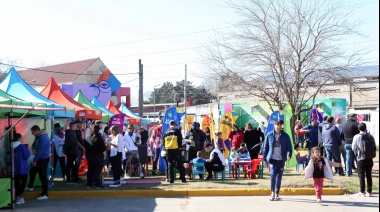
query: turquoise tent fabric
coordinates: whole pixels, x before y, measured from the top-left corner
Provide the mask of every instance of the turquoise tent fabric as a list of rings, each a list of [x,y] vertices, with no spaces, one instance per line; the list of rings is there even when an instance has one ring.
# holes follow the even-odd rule
[[[103,105],[101,103],[98,99],[94,96],[92,100],[91,99],[91,103],[95,105],[97,107],[104,112],[108,114],[112,117],[114,115],[116,115],[114,113],[109,110]],[[128,124],[128,122],[125,118],[124,120],[124,124]]]
[[[66,110],[52,111],[47,111],[47,115],[53,115],[57,118],[61,117],[62,118],[75,118],[75,108],[67,108],[48,99],[39,93],[35,90],[23,80],[14,68],[12,67],[4,78],[0,85],[0,89],[13,96],[26,101],[30,102],[41,103],[45,103],[48,108],[66,108]]]
[[[130,117],[136,118],[141,120],[141,124],[144,125],[150,124],[151,123],[147,120],[139,116],[131,111],[123,104],[121,104],[119,110],[121,111],[125,114]]]

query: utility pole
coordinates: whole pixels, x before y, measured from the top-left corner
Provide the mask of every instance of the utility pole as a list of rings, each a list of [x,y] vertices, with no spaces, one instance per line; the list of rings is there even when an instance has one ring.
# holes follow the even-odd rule
[[[186,97],[187,99],[186,94],[187,78],[187,66],[185,63],[185,74],[184,89],[184,114],[185,112],[184,117],[184,122],[183,120],[184,125],[186,123],[186,119],[187,115],[186,114],[186,105],[187,101]]]
[[[139,116],[142,117],[143,117],[143,64],[141,63],[141,59],[139,59]]]

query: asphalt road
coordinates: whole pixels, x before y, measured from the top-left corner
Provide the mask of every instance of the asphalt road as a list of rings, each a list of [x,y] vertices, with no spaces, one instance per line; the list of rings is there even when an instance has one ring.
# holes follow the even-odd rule
[[[241,212],[248,211],[257,211],[264,212],[268,211],[285,212],[303,211],[310,212],[314,211],[318,212],[325,211],[363,211],[367,212],[374,211],[379,211],[379,197],[377,193],[374,197],[356,197],[352,195],[322,196],[323,201],[322,204],[317,204],[315,196],[283,196],[280,201],[269,201],[268,197],[264,196],[252,196],[248,197],[244,196],[237,197],[233,196],[229,197],[189,197],[167,198],[91,198],[69,199],[51,199],[42,201],[34,200],[29,200],[24,204],[20,205],[16,205],[16,211],[37,212],[58,212],[62,211],[69,212],[81,211],[102,212],[118,212],[122,211],[133,212],[139,212],[162,211],[166,212],[189,211],[194,211],[198,212],[205,211],[237,211]]]

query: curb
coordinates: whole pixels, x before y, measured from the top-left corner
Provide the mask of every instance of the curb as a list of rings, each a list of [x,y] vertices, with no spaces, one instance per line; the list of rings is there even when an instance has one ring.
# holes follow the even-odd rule
[[[202,196],[265,196],[270,195],[271,192],[270,189],[171,189],[173,190],[168,189],[164,190],[109,190],[75,191],[53,191],[49,192],[49,198],[96,198],[119,197],[179,197]],[[281,195],[315,195],[315,188],[283,188],[280,192]],[[343,195],[346,191],[342,188],[323,188],[323,195]],[[38,197],[38,192],[24,192],[24,199],[34,199]]]

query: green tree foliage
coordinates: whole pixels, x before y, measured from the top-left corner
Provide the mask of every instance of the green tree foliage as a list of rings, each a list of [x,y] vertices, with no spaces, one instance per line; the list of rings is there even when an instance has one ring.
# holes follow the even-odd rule
[[[156,90],[152,92],[148,102],[159,104],[164,103],[183,102],[184,96],[184,80],[180,81],[177,81],[175,86],[170,82],[166,82],[160,87],[154,89]],[[212,94],[205,88],[202,86],[195,87],[192,83],[188,81],[186,88],[187,98],[192,98],[192,105],[196,105],[208,103],[213,99],[217,98]]]

